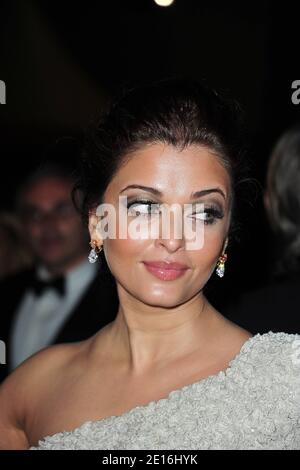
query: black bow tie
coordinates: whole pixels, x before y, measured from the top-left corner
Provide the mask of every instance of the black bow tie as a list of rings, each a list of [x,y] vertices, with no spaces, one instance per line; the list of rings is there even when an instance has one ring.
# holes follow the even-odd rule
[[[59,276],[51,279],[45,280],[35,278],[32,283],[31,287],[36,295],[39,296],[43,293],[45,289],[50,288],[51,288],[55,289],[62,297],[65,293],[65,277],[63,276]]]

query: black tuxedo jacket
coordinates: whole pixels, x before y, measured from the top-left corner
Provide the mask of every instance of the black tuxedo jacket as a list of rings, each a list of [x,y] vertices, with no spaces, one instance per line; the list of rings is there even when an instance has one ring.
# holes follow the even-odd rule
[[[107,324],[115,319],[119,304],[115,282],[110,273],[106,268],[105,270],[98,270],[95,278],[90,284],[74,309],[53,340],[51,344],[79,341],[86,339],[90,337]],[[0,340],[4,341],[6,345],[6,365],[0,364],[0,383],[7,375],[10,368],[10,358],[11,354],[10,345],[10,340],[12,329],[12,324],[18,307],[26,291],[31,284],[34,274],[34,268],[21,272],[16,275],[11,276],[0,283]]]

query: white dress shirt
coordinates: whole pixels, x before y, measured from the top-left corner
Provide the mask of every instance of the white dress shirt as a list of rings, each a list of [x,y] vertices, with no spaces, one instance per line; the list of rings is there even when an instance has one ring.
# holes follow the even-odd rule
[[[40,296],[36,296],[32,289],[28,289],[25,293],[16,313],[12,329],[11,344],[12,345],[11,358],[12,370],[34,353],[51,344],[52,340],[65,322],[96,275],[96,266],[84,260],[81,264],[65,274],[66,284],[65,296],[60,296],[58,292],[51,287],[47,288]],[[37,267],[37,277],[45,280],[51,278],[50,274],[44,266]]]

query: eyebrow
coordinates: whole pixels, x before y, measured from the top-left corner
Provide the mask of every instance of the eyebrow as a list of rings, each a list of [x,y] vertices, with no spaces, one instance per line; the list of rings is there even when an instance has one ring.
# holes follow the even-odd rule
[[[198,191],[197,191],[191,194],[191,199],[195,199],[212,193],[220,193],[226,201],[226,197],[224,191],[217,187],[215,188],[206,189]],[[162,192],[157,189],[150,187],[145,186],[141,185],[133,184],[127,186],[120,191],[120,194],[126,190],[129,189],[141,189],[148,192],[152,193],[157,196],[162,196]]]

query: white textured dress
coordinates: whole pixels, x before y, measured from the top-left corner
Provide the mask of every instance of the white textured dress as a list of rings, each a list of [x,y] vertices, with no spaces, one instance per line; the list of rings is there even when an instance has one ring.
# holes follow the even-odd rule
[[[120,415],[83,423],[81,426],[71,431],[60,432],[40,440],[37,447],[31,447],[30,450],[73,449],[118,450],[129,449],[157,450],[246,449],[300,449],[300,335],[270,332],[263,334],[257,334],[246,341],[238,354],[230,363],[226,370],[179,389],[173,391],[166,397],[132,409]]]

